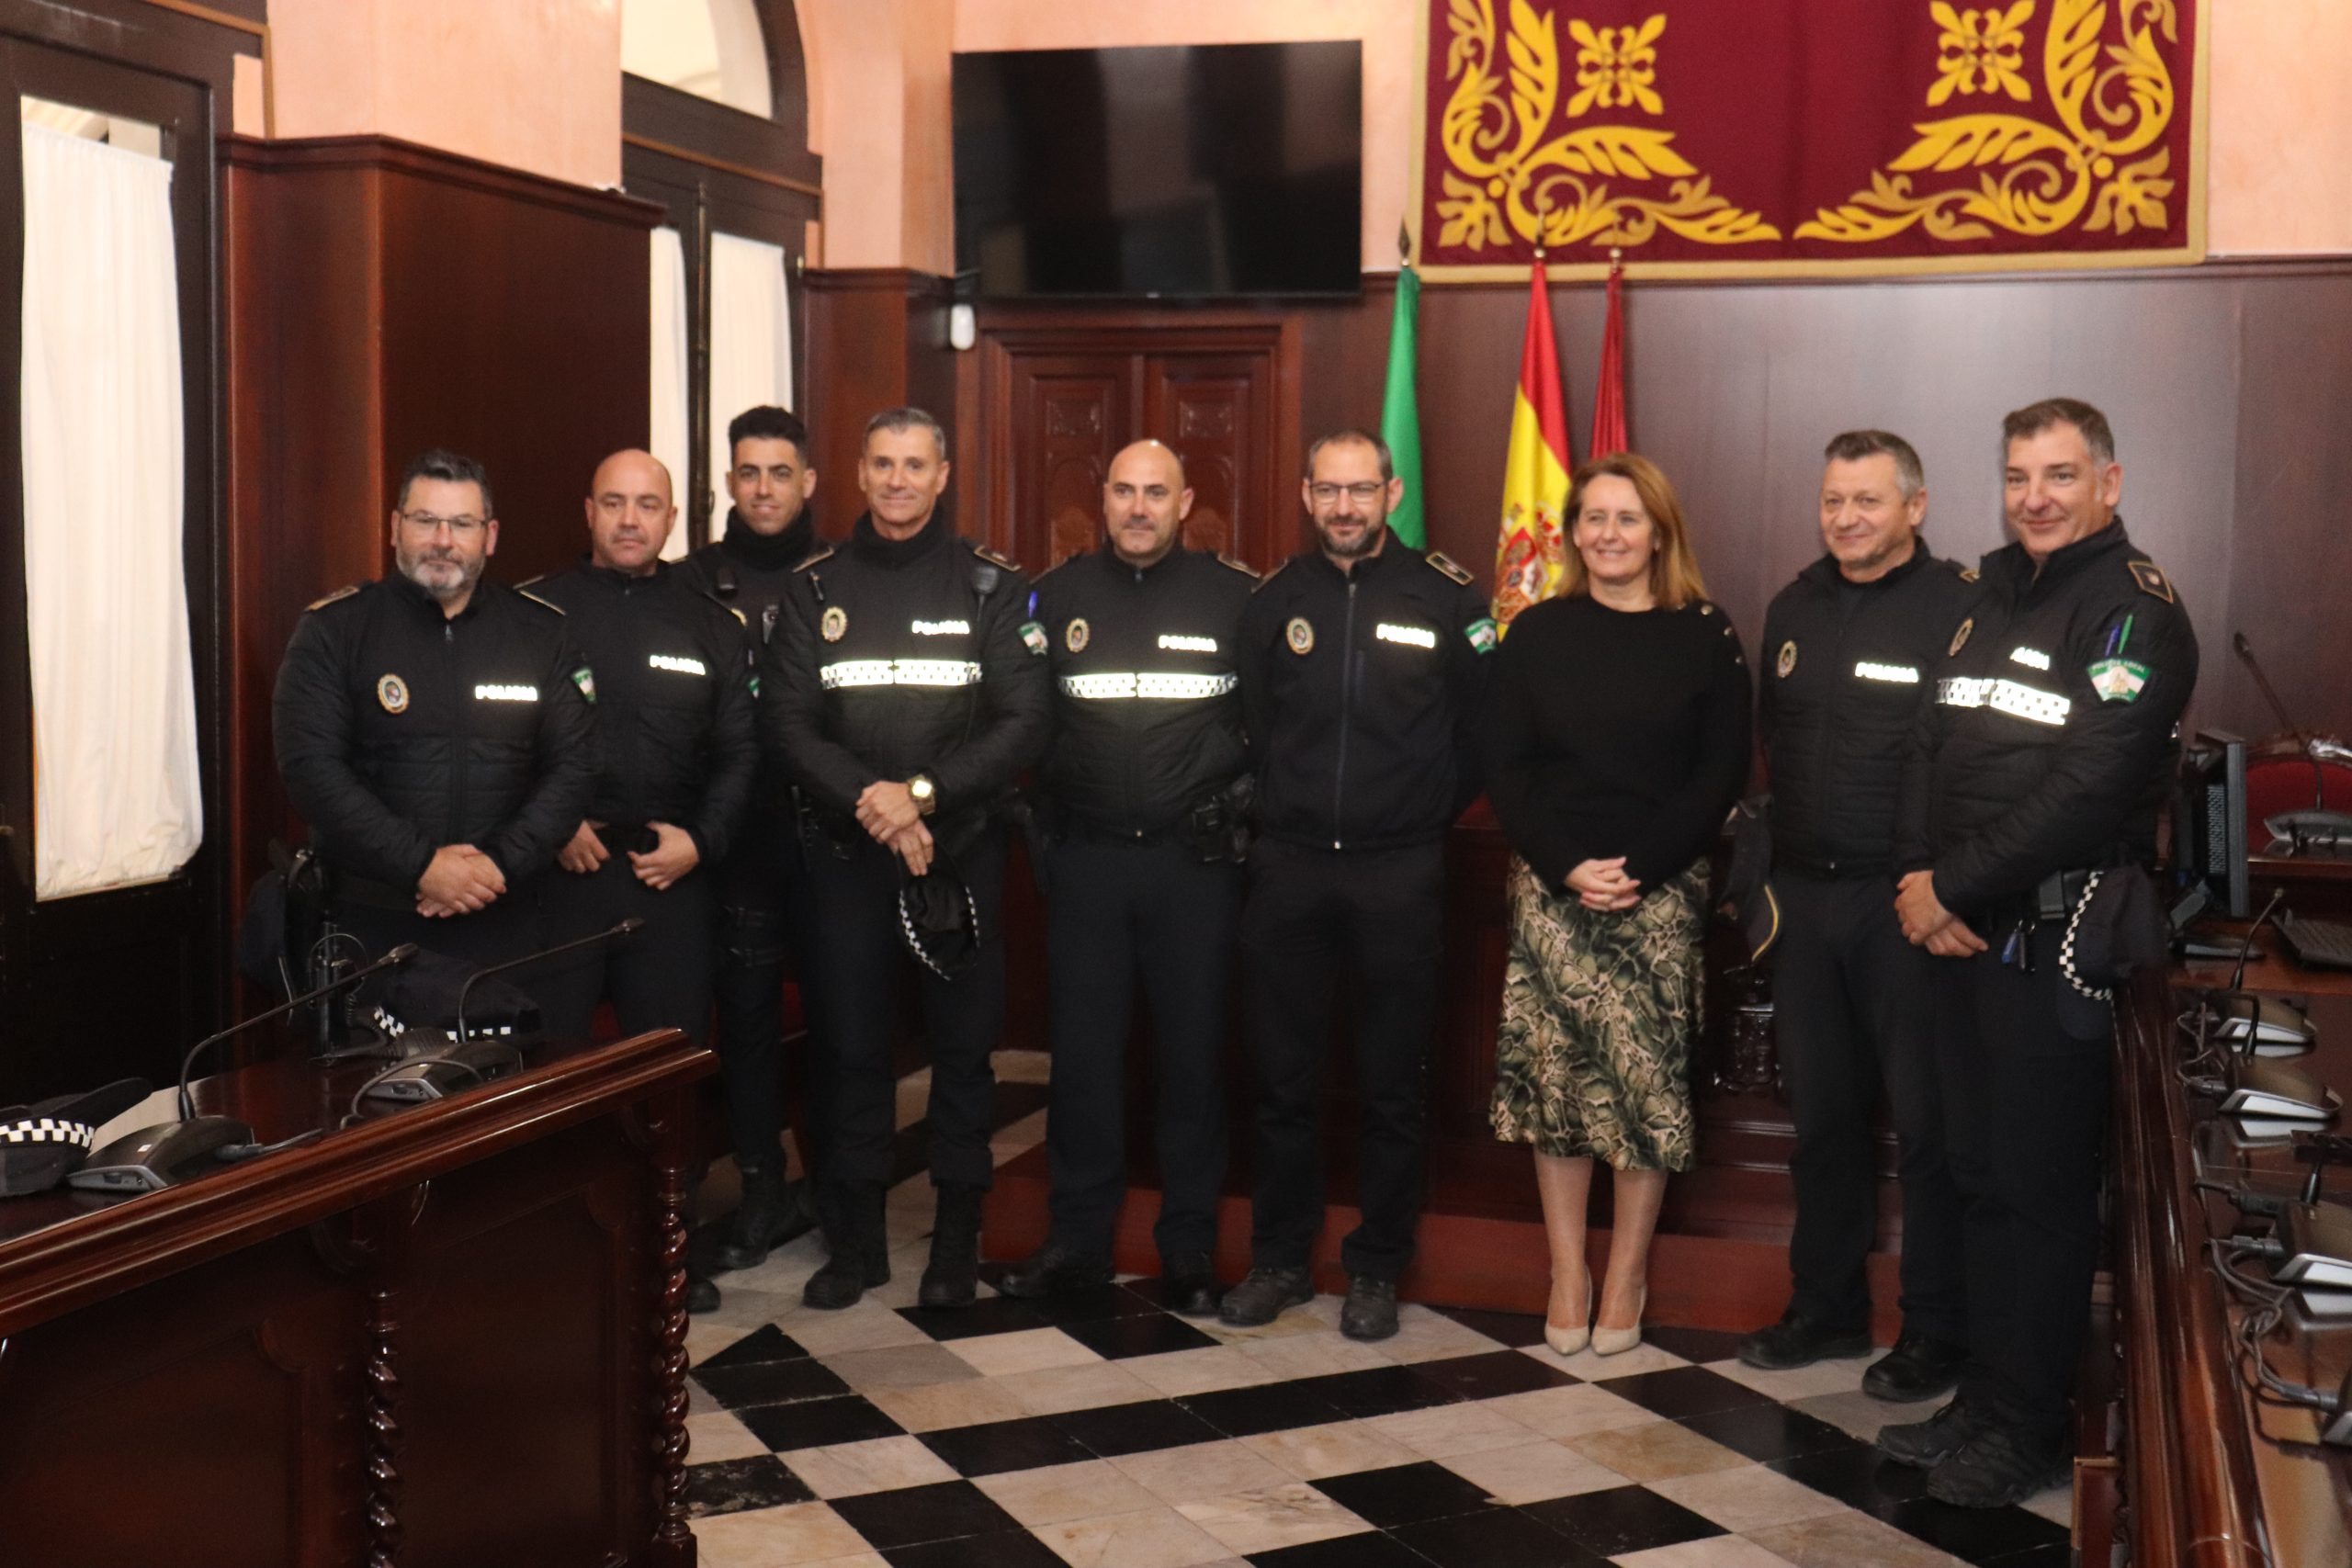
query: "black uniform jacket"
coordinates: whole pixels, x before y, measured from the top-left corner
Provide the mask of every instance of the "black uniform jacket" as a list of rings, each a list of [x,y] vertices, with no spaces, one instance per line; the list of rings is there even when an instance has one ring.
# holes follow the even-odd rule
[[[1257,804],[1261,831],[1281,841],[1329,848],[1383,848],[1426,842],[1441,835],[1479,791],[1478,732],[1487,660],[1497,639],[1485,595],[1464,570],[1442,556],[1412,549],[1390,536],[1378,555],[1357,559],[1345,573],[1318,550],[1301,553],[1263,580],[1250,600],[1243,623],[1240,671],[1248,732],[1258,776]]]
[[[568,628],[594,670],[602,763],[587,817],[613,825],[668,822],[689,833],[704,863],[722,859],[737,834],[750,796],[758,753],[754,715],[756,682],[745,625],[668,563],[658,562],[652,574],[639,577],[586,563],[530,587],[568,614]]]
[[[1774,598],[1767,613],[1762,644],[1758,721],[1773,789],[1772,845],[1780,865],[1821,875],[1888,874],[1894,865],[1894,838],[1904,753],[1922,705],[1932,697],[1934,671],[1975,590],[1961,565],[1930,557],[1922,539],[1908,560],[1867,584],[1846,582],[1834,558],[1824,555]]]
[[[2107,529],[2052,553],[2040,569],[2017,543],[1983,558],[1979,592],[1932,671],[1936,691],[1922,713],[1906,763],[1898,835],[1898,870],[1932,866],[1939,900],[1956,912],[1978,911],[2025,896],[2052,874],[2154,857],[2156,811],[2169,794],[2178,748],[2177,725],[2196,683],[2199,650],[2187,614],[2165,575],[2133,547],[2119,516]]]
[[[783,600],[794,572],[820,545],[810,515],[805,511],[775,536],[760,536],[741,524],[730,508],[728,528],[721,536],[677,562],[678,569],[695,586],[741,615],[760,648],[772,641]]]
[[[585,814],[598,767],[591,671],[568,634],[565,616],[552,606],[495,581],[478,581],[464,611],[448,619],[428,592],[398,575],[321,600],[300,619],[278,674],[273,713],[275,748],[284,784],[345,897],[405,908],[437,848],[468,842],[491,856],[511,885],[546,871]]]
[[[1210,554],[1178,547],[1149,567],[1137,569],[1122,560],[1107,543],[1092,553],[1071,558],[1038,579],[1031,618],[1046,646],[1054,683],[1055,732],[1045,773],[1048,791],[1061,808],[1102,831],[1140,837],[1162,832],[1184,820],[1194,805],[1229,786],[1247,769],[1238,678],[1240,628],[1256,574]]]
[[[761,714],[763,746],[823,811],[848,817],[867,784],[924,773],[932,779],[943,817],[986,806],[1008,790],[1043,750],[1049,724],[1046,660],[1022,635],[1030,586],[1016,567],[957,536],[944,506],[920,533],[906,541],[888,541],[863,514],[846,545],[820,549],[795,573],[774,639],[764,652]]]

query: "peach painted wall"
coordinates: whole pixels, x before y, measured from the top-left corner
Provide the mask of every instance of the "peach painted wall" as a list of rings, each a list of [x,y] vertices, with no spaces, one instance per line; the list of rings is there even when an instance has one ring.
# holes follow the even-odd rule
[[[620,176],[620,0],[270,0],[277,134],[285,137],[369,133],[388,135],[589,186],[617,184]]]
[[[947,100],[955,0],[797,0],[809,84],[809,141],[824,160],[825,218],[818,256],[827,267],[907,266],[944,275],[953,270],[951,125]]]
[[[2211,70],[2212,111],[2209,137],[2209,249],[2215,254],[2352,253],[2352,98],[2344,89],[2352,77],[2352,4],[2338,0],[2215,0]]]

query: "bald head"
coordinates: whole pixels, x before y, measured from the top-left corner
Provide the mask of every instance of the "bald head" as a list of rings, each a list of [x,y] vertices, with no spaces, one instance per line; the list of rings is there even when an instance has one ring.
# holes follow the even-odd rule
[[[596,565],[635,575],[651,573],[675,519],[671,477],[664,465],[648,452],[627,448],[608,456],[596,468],[585,509],[592,546],[592,558]]]
[[[1138,568],[1155,564],[1174,547],[1181,526],[1192,509],[1193,494],[1186,486],[1182,462],[1169,447],[1156,440],[1145,439],[1123,448],[1113,459],[1103,491],[1105,527],[1112,547],[1121,559]]]

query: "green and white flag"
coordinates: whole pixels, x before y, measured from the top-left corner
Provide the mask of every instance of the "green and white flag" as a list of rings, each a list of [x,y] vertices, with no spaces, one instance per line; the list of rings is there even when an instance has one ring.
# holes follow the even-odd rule
[[[1417,549],[1427,548],[1423,500],[1421,450],[1417,398],[1417,322],[1419,279],[1408,264],[1400,268],[1380,431],[1391,452],[1396,477],[1404,481],[1403,500],[1387,519],[1387,525],[1400,541]]]

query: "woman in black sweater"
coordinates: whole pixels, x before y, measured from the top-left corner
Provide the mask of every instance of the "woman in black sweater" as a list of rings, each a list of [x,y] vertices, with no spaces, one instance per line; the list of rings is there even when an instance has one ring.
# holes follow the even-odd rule
[[[1488,795],[1515,853],[1510,874],[1512,942],[1504,991],[1491,1118],[1499,1140],[1532,1144],[1554,1271],[1545,1339],[1559,1353],[1617,1353],[1639,1344],[1648,1249],[1669,1171],[1690,1169],[1695,1156],[1689,1064],[1699,1021],[1706,856],[1748,773],[1750,682],[1737,637],[1724,614],[1706,600],[1672,486],[1650,462],[1629,453],[1589,464],[1574,475],[1567,507],[1572,547],[1557,596],[1530,607],[1513,621],[1495,669]],[[1615,1170],[1610,1264],[1596,1313],[1585,1256],[1586,1205],[1596,1156]]]

